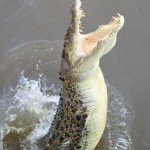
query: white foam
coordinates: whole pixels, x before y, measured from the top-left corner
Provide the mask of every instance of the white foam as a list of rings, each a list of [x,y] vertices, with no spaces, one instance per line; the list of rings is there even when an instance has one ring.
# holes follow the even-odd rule
[[[25,149],[28,147],[35,149],[37,149],[38,148],[34,148],[38,146],[34,145],[39,138],[44,136],[48,132],[49,128],[54,116],[59,100],[59,96],[55,95],[49,95],[44,92],[43,93],[41,89],[41,85],[40,83],[41,79],[40,77],[38,81],[34,80],[28,80],[30,79],[24,77],[22,73],[20,78],[19,83],[14,91],[15,92],[12,103],[7,112],[5,121],[7,122],[7,135],[11,130],[12,128],[19,133],[21,131],[31,126],[34,127],[33,130],[26,138],[21,144],[23,149]],[[56,90],[53,84],[52,83],[52,87],[55,91]]]

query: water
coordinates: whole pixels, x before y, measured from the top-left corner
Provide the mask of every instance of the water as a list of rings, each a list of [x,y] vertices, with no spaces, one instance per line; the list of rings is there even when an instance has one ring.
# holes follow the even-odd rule
[[[1,135],[0,138],[0,149],[17,150],[24,150],[28,149],[35,150],[40,150],[40,144],[38,141],[38,139],[46,134],[49,128],[57,108],[57,105],[59,101],[59,96],[61,84],[58,79],[58,75],[60,60],[62,45],[62,41],[47,42],[49,41],[37,41],[26,43],[14,49],[9,53],[5,57],[0,63],[0,72],[5,76],[1,76],[1,82],[0,86],[1,90],[0,101],[0,121],[1,119],[0,130]],[[133,146],[131,136],[131,125],[133,118],[133,114],[132,110],[125,102],[125,101],[118,91],[116,90],[107,82],[109,102],[108,109],[108,117],[105,132],[103,136],[96,149],[97,150],[129,150],[133,149]]]

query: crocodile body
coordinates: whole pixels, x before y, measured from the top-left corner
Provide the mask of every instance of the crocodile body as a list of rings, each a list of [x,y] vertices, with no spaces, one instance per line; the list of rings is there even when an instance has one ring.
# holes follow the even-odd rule
[[[75,0],[75,2],[71,9],[72,19],[66,35],[64,41],[64,48],[62,52],[62,58],[60,70],[60,79],[62,80],[62,84],[61,95],[57,111],[48,133],[45,138],[45,150],[94,150],[101,137],[105,127],[107,115],[107,91],[103,75],[99,66],[99,61],[101,57],[105,54],[110,51],[115,44],[118,31],[121,29],[124,23],[124,19],[123,16],[119,15],[112,20],[109,24],[99,27],[96,31],[85,35],[81,34],[81,19],[84,14],[81,8],[81,0]]]

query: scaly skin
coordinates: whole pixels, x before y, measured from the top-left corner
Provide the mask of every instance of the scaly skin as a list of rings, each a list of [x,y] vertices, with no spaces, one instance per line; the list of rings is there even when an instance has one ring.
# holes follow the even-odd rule
[[[118,16],[113,18],[113,20],[108,24],[100,27],[94,32],[85,35],[81,34],[81,19],[84,15],[81,9],[81,0],[75,0],[75,4],[72,6],[71,11],[72,17],[71,22],[64,40],[64,48],[62,54],[62,59],[60,71],[60,78],[62,81],[62,86],[60,102],[55,116],[50,129],[48,133],[45,138],[45,150],[94,150],[101,137],[105,127],[106,122],[107,110],[107,91],[103,75],[99,66],[99,61],[101,57],[105,54],[110,51],[115,44],[118,31],[121,29],[124,23],[124,17],[118,14]]]

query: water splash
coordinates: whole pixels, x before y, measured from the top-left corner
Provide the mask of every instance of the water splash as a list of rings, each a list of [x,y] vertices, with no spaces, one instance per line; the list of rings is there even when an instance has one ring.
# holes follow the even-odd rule
[[[5,125],[5,133],[3,133],[3,136],[9,135],[13,133],[13,132],[22,138],[23,135],[26,138],[20,143],[21,147],[23,147],[25,140],[26,142],[24,148],[28,146],[31,147],[31,145],[27,145],[27,140],[29,142],[28,143],[32,143],[47,133],[52,120],[54,115],[56,111],[57,105],[59,100],[59,96],[51,96],[41,91],[41,78],[40,76],[38,81],[34,80],[28,80],[30,79],[24,77],[23,74],[22,74],[19,80],[19,82],[15,89],[13,91],[14,95],[11,100],[12,102],[10,106],[6,112],[5,121],[4,119]]]

